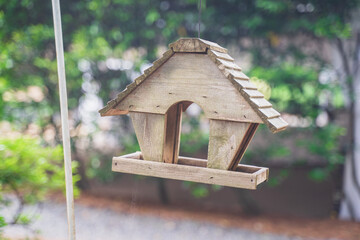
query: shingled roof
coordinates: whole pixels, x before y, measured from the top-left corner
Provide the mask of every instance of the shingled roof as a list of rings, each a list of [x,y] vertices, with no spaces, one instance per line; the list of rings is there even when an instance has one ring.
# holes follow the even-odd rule
[[[272,132],[278,132],[284,130],[288,125],[281,117],[279,112],[272,108],[272,104],[265,99],[263,94],[257,90],[257,88],[243,72],[241,68],[235,63],[233,58],[227,53],[227,49],[224,48],[215,43],[197,38],[183,38],[169,45],[169,50],[165,52],[161,58],[155,61],[151,67],[145,70],[144,74],[135,79],[135,81],[127,86],[125,90],[118,94],[116,98],[108,102],[106,106],[98,112],[103,116],[107,116],[120,114],[115,109],[118,104],[144,81],[157,69],[165,63],[175,52],[188,53],[200,53],[207,54],[212,61],[216,64],[219,69],[241,94]]]

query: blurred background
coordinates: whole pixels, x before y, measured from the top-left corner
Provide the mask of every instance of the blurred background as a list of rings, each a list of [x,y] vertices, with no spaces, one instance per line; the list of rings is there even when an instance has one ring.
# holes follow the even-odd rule
[[[111,157],[140,150],[129,116],[100,117],[98,110],[111,100],[167,50],[168,44],[182,37],[197,37],[198,19],[198,0],[163,1],[157,0],[62,0],[61,4],[71,133],[71,143],[77,202],[77,219],[80,239],[112,239],[112,233],[115,239],[166,239],[162,234],[124,237],[120,231],[111,233],[105,227],[115,223],[105,224],[111,219],[120,222],[147,220],[150,225],[161,218],[168,234],[176,232],[177,240],[190,238],[175,231],[195,232],[202,228],[186,228],[186,221],[197,221],[211,229],[219,228],[225,239],[240,239],[224,228],[245,229],[263,234],[277,234],[273,239],[280,239],[280,235],[325,239],[360,239],[360,186],[360,100],[356,99],[360,89],[360,13],[358,0],[228,0],[224,1],[202,0],[201,38],[214,42],[228,49],[229,53],[290,125],[286,131],[274,135],[264,126],[260,126],[241,163],[270,167],[269,181],[263,184],[255,191],[115,173],[111,171]],[[66,218],[63,197],[64,181],[57,71],[51,5],[51,1],[29,0],[0,0],[0,231],[8,237],[44,235],[46,239],[66,239]],[[207,158],[209,123],[199,106],[194,104],[186,110],[182,123],[180,155]],[[91,226],[106,225],[97,232],[110,235],[81,235],[87,220],[98,218]],[[45,227],[48,219],[59,219],[56,227]],[[209,230],[203,236],[218,236]],[[115,212],[124,217],[121,221],[116,219]],[[133,226],[121,230],[137,231]],[[24,226],[21,231],[17,226]]]

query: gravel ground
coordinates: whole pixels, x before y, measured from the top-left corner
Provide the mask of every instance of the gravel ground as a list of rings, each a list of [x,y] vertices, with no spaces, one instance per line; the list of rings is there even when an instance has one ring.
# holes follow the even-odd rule
[[[234,239],[239,240],[243,239],[250,240],[272,240],[303,239],[269,234],[262,234],[245,230],[233,228],[226,228],[212,224],[197,221],[164,219],[156,216],[140,215],[128,214],[114,211],[109,209],[89,207],[77,204],[75,213],[76,219],[77,240],[97,240],[101,239],[110,240],[114,239],[135,240],[142,240],[153,239],[160,240],[164,239],[179,240],[190,239],[203,240]],[[66,210],[65,204],[47,202],[43,205],[38,219],[31,228],[39,231],[38,237],[41,239],[47,239],[58,240],[67,238],[67,233]],[[6,237],[13,239],[21,239],[35,236],[33,231],[20,227],[7,227],[4,232]],[[28,209],[29,213],[34,209]]]

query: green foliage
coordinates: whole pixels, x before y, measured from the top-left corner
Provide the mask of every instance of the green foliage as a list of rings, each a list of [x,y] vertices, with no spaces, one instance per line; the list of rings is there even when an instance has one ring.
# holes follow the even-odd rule
[[[267,145],[261,146],[257,146],[252,149],[248,149],[245,154],[243,158],[242,163],[246,164],[250,164],[256,162],[256,164],[262,165],[269,161],[277,160],[281,159],[285,159],[293,155],[291,149],[287,146],[283,146],[284,138],[286,142],[286,137],[291,137],[291,134],[289,135],[283,132],[282,133],[278,133],[279,137],[271,139]],[[258,134],[263,134],[268,131],[267,126],[261,126],[258,131]],[[262,137],[265,138],[267,137]]]
[[[100,151],[92,152],[89,156],[89,164],[86,169],[86,176],[90,179],[96,179],[103,183],[110,182],[114,180],[115,176],[122,176],[119,174],[117,174],[111,171],[112,160],[112,155],[105,154]],[[118,153],[113,154],[122,155],[132,153],[140,150],[140,149],[135,133],[123,136],[122,141],[123,146],[122,147],[122,151]]]
[[[268,186],[272,187],[276,187],[277,186],[286,179],[289,175],[290,171],[285,169],[284,169],[279,172],[279,173],[274,176],[270,176],[267,183],[268,185]]]
[[[207,197],[213,190],[214,192],[219,190],[222,189],[222,186],[216,185],[208,185],[192,182],[184,181],[183,184],[184,187],[190,191],[192,195],[196,198],[202,198]]]
[[[256,0],[255,2],[255,6],[260,9],[262,9],[270,13],[280,13],[285,10],[289,7],[290,2],[280,1],[262,0]]]
[[[198,129],[192,129],[192,131],[188,133],[183,133],[181,136],[181,140],[180,145],[181,153],[186,154],[190,154],[207,152],[207,147],[209,138],[208,133],[204,133],[204,132]]]
[[[314,132],[313,136],[312,141],[298,141],[298,145],[307,148],[309,152],[319,157],[327,162],[326,166],[322,168],[316,168],[312,169],[309,173],[309,178],[315,181],[321,181],[325,180],[334,169],[338,166],[344,163],[344,154],[340,152],[339,147],[339,143],[341,139],[346,133],[346,129],[333,124],[328,125],[328,126],[321,128]]]
[[[90,159],[90,163],[86,170],[86,176],[90,179],[97,179],[102,182],[104,183],[109,182],[113,180],[115,175],[111,170],[112,163],[111,159],[112,157],[95,153],[92,153]],[[105,161],[101,161],[101,159],[106,159]]]
[[[0,163],[0,181],[3,191],[2,193],[9,191],[17,191],[22,195],[26,203],[34,203],[40,200],[42,200],[45,194],[52,190],[65,189],[64,174],[62,163],[63,155],[61,146],[53,147],[55,148],[41,146],[36,139],[22,137],[20,138],[12,139],[0,138],[0,157],[2,160]],[[75,182],[79,180],[78,175],[74,175],[73,180]],[[73,167],[74,171],[76,170],[76,163]],[[77,189],[75,192],[78,193]]]
[[[5,220],[4,217],[0,216],[0,230],[1,232],[1,228],[6,226],[7,225]]]
[[[265,68],[260,66],[252,68],[250,74],[266,80],[271,86],[271,101],[276,107],[278,111],[285,111],[289,113],[310,117],[314,119],[318,116],[321,111],[320,104],[320,97],[325,90],[332,92],[336,92],[340,89],[340,85],[327,85],[321,84],[318,80],[318,74],[315,69],[312,69],[298,65],[283,62],[278,65]],[[338,95],[332,95],[332,102],[336,103],[336,106],[341,106],[341,99],[337,99]]]
[[[46,194],[59,190],[65,191],[65,179],[63,167],[63,155],[61,146],[53,147],[45,147],[41,145],[37,139],[25,137],[13,138],[15,139],[4,138],[0,138],[0,170],[0,186],[2,190],[0,194],[1,199],[0,204],[4,207],[9,206],[10,202],[4,198],[4,194],[14,194],[17,198],[20,204],[20,211],[23,205],[28,204],[35,204],[43,200]],[[29,224],[33,220],[19,211],[10,224]],[[75,184],[80,178],[76,173],[76,164],[73,164],[73,170],[74,174],[73,179]],[[79,195],[79,191],[75,186],[74,194]]]
[[[124,139],[123,143],[124,145],[124,149],[123,153],[125,154],[132,153],[138,151],[140,151],[140,147],[135,134],[133,134]]]
[[[279,111],[310,118],[312,124],[321,111],[331,112],[335,108],[343,108],[343,99],[340,87],[334,83],[320,84],[318,73],[327,66],[325,60],[308,53],[291,43],[287,47],[279,44],[281,37],[307,36],[313,41],[351,37],[351,11],[359,6],[359,0],[310,0],[305,2],[294,0],[246,0],[242,1],[226,0],[222,1],[208,0],[203,2],[202,22],[203,26],[202,38],[217,42],[225,47],[235,43],[243,51],[251,54],[252,66],[248,74],[264,81],[272,88],[270,100]],[[128,85],[144,63],[151,62],[156,59],[159,48],[181,37],[193,37],[197,35],[197,0],[165,1],[161,0],[147,1],[116,0],[112,1],[90,0],[86,1],[78,0],[73,1],[63,0],[61,4],[70,114],[74,117],[74,130],[82,126],[84,120],[78,117],[80,102],[90,94],[83,89],[84,84],[90,84],[96,88],[92,93],[105,103]],[[9,0],[0,2],[0,97],[0,121],[8,121],[21,132],[31,123],[40,126],[40,135],[44,136],[44,129],[51,125],[59,131],[56,117],[59,113],[59,98],[57,88],[57,75],[51,9],[51,1]],[[200,131],[194,120],[191,121],[192,131],[182,135],[181,150],[185,153],[194,154],[198,152],[206,153],[208,135]],[[88,151],[90,163],[84,167],[86,173],[83,177],[95,177],[106,181],[112,179],[112,173],[108,173],[108,158],[105,154]],[[132,152],[140,149],[134,140],[124,136],[132,134],[109,130],[124,148],[124,152]],[[106,67],[106,60],[112,58],[131,61],[131,68],[123,70],[116,70]],[[90,120],[97,130],[88,132],[87,137],[73,137],[74,146],[85,138],[90,142],[88,149],[93,147],[92,137],[102,130],[97,126],[98,114]],[[264,150],[268,154],[278,158],[290,154],[289,150],[279,147],[276,151]],[[40,89],[43,96],[38,99],[31,97],[30,88],[35,86]],[[308,145],[301,145],[313,153],[323,156],[322,150],[308,146],[313,141],[309,141]],[[324,151],[330,150],[331,155],[338,159],[339,152],[336,147],[330,148],[325,147]],[[330,96],[330,104],[325,107],[321,105],[321,98],[325,95]],[[326,131],[311,125],[315,135]],[[86,70],[79,68],[81,62],[86,62],[89,66]],[[336,145],[338,138],[332,136],[329,141]],[[315,145],[321,146],[321,141],[315,137]],[[248,40],[252,44],[243,44],[242,39]],[[73,151],[75,155],[79,149],[74,147]],[[56,178],[55,185],[61,184]],[[41,180],[37,180],[40,190]],[[59,139],[55,138],[55,142],[59,143]]]
[[[327,178],[328,174],[326,170],[327,169],[319,168],[315,168],[311,170],[308,175],[310,179],[311,179],[315,181],[319,182],[323,181]]]
[[[33,217],[32,216],[24,215],[26,214],[21,214],[18,219],[17,224],[24,225],[24,226],[29,225],[31,224],[32,220],[35,220],[31,218]]]
[[[207,149],[209,138],[209,131],[201,128],[201,119],[205,118],[205,117],[202,111],[198,116],[191,116],[185,113],[182,118],[182,129],[187,128],[189,129],[185,132],[183,130],[181,134],[180,145],[180,155],[187,155],[194,156],[194,154],[198,154],[207,155]]]

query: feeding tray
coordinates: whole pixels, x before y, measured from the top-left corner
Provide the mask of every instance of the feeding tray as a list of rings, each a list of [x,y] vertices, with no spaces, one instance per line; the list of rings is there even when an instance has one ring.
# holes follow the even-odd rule
[[[207,168],[207,160],[202,159],[178,156],[178,164],[170,164],[144,160],[140,151],[133,153],[117,157],[113,157],[112,167],[112,171],[133,174],[164,178],[189,181],[233,187],[249,189],[256,189],[258,185],[268,179],[269,169],[264,167],[259,167],[248,165],[238,164],[234,171],[230,171],[217,169]]]
[[[198,182],[250,189],[254,189],[268,178],[268,168],[263,168],[239,164],[259,125],[263,123],[274,133],[284,130],[288,124],[282,119],[280,114],[242,71],[225,49],[217,44],[201,39],[181,39],[169,45],[169,50],[141,75],[130,84],[103,108],[99,111],[102,116],[109,116],[129,114],[134,128],[141,152],[113,158],[113,171]],[[209,139],[207,160],[183,157],[179,157],[180,138],[182,114],[192,103],[196,103],[203,111],[205,116],[209,121]]]

